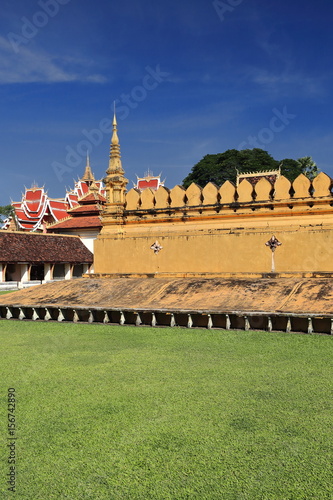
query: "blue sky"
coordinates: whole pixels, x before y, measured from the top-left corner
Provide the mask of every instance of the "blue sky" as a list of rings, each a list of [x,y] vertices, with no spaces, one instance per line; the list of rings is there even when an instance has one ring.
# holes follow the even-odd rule
[[[312,156],[320,168],[333,177],[332,67],[333,32],[332,28],[333,4],[327,0],[308,1],[238,0],[166,0],[160,3],[150,0],[118,2],[107,0],[2,0],[0,24],[0,92],[1,106],[0,205],[20,199],[25,186],[44,185],[51,197],[60,197],[84,171],[85,151],[90,150],[91,166],[97,178],[104,176],[108,161],[113,100],[117,102],[119,135],[123,162],[127,177],[131,181],[149,169],[166,177],[166,186],[171,187],[180,182],[204,155],[241,147],[261,147],[278,159]]]

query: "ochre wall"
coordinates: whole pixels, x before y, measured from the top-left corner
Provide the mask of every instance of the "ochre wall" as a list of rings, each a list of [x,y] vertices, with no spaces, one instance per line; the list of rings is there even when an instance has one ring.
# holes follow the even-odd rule
[[[265,244],[274,234],[282,244],[275,252],[275,267],[277,272],[333,272],[333,260],[331,256],[333,247],[333,200],[331,192],[331,179],[324,174],[319,174],[312,184],[305,176],[299,176],[292,185],[281,176],[276,183],[274,192],[265,178],[256,185],[255,192],[247,181],[243,181],[237,189],[230,183],[226,183],[219,189],[211,184],[202,189],[192,184],[186,191],[178,186],[170,191],[161,187],[156,193],[146,189],[141,194],[133,189],[127,193],[127,202],[122,219],[113,220],[113,216],[106,211],[103,217],[103,229],[95,243],[95,273],[110,274],[117,273],[134,274],[145,273],[161,275],[165,273],[179,275],[183,274],[263,272],[271,272],[271,251]],[[156,255],[150,247],[157,240],[163,248]]]

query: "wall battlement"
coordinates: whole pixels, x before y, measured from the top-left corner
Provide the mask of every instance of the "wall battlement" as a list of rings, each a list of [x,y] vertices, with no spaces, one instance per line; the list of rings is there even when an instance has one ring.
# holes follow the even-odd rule
[[[311,181],[305,175],[300,175],[292,182],[278,174],[274,183],[263,177],[254,185],[245,178],[236,186],[227,180],[220,188],[210,182],[203,189],[192,183],[186,190],[178,185],[170,190],[161,185],[155,192],[148,188],[141,191],[134,188],[126,192],[127,181],[121,162],[116,117],[114,117],[109,166],[105,180],[107,200],[101,215],[102,229],[94,245],[94,270],[97,275],[125,275],[174,276],[185,275],[198,276],[228,273],[268,273],[273,270],[279,273],[333,273],[333,260],[330,255],[333,244],[333,210],[332,179],[322,172]],[[274,235],[281,244],[276,251],[276,258],[271,260],[272,252],[266,244]]]
[[[333,262],[331,251],[333,244],[333,208],[332,179],[322,172],[311,181],[303,175],[298,176],[293,183],[281,175],[273,185],[264,177],[254,186],[244,179],[237,187],[227,181],[219,188],[211,182],[202,189],[193,183],[187,189],[177,186],[170,190],[161,186],[157,191],[132,189],[126,193],[122,205],[116,213],[112,204],[109,213],[107,205],[102,219],[103,228],[95,243],[95,256],[94,269],[97,274],[121,274],[134,275],[145,273],[156,276],[169,275],[185,275],[198,276],[228,273],[239,274],[251,272],[270,273],[273,268],[271,251],[266,244],[273,234],[282,244],[275,251],[274,270],[278,273],[333,273]]]
[[[148,188],[141,192],[134,188],[127,192],[125,199],[124,222],[136,220],[140,218],[147,221],[156,218],[172,219],[181,216],[201,216],[219,214],[223,215],[248,212],[253,215],[257,211],[263,212],[281,211],[285,214],[297,211],[305,211],[312,212],[316,210],[328,209],[333,205],[332,184],[331,178],[324,173],[320,173],[311,181],[302,174],[297,177],[292,184],[284,175],[279,177],[273,185],[264,177],[259,180],[255,186],[245,179],[237,187],[227,180],[220,188],[210,182],[203,189],[193,182],[186,190],[178,185],[170,190],[163,186],[155,191]]]

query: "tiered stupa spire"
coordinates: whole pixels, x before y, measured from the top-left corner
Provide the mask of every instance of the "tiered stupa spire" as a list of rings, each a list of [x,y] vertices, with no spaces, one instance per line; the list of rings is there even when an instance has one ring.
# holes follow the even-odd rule
[[[122,167],[120,148],[119,140],[117,130],[117,124],[116,115],[114,112],[113,125],[113,130],[110,147],[109,166],[106,172],[109,175],[116,172],[123,174],[125,173]]]
[[[106,192],[107,201],[103,215],[103,219],[104,223],[119,223],[119,218],[121,218],[124,209],[126,186],[129,180],[124,177],[124,170],[122,166],[119,140],[117,130],[117,125],[116,114],[114,111],[113,124],[113,130],[110,147],[109,165],[106,174],[107,174],[104,180]],[[107,216],[111,214],[111,218]]]
[[[83,176],[80,180],[84,182],[91,183],[95,181],[95,178],[91,170],[90,163],[89,153],[87,151],[87,157],[85,171]]]

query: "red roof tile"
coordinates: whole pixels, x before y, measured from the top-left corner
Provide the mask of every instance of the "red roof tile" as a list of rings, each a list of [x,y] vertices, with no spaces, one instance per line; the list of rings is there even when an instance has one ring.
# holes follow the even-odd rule
[[[67,213],[66,211],[53,209],[52,211],[52,215],[56,218],[56,220],[64,219],[62,218],[66,217]]]
[[[75,214],[79,214],[84,213],[95,215],[96,213],[99,214],[101,209],[100,208],[97,204],[93,205],[89,204],[90,205],[82,205],[75,207],[67,212],[71,215],[75,216]]]
[[[80,198],[79,202],[82,203],[93,202],[97,201],[104,202],[106,201],[106,198],[99,193],[91,192],[85,196],[81,198]]]
[[[53,232],[53,230],[64,229],[73,229],[78,228],[76,229],[91,228],[101,228],[102,226],[99,216],[91,216],[75,217],[62,220],[57,223],[53,224],[47,228],[49,232]]]
[[[26,232],[5,231],[0,231],[0,262],[14,263],[18,262],[37,263],[41,262],[64,263],[92,263],[93,259],[93,255],[82,242],[79,237],[73,236],[56,235]]]

